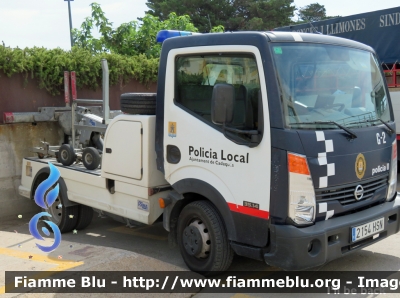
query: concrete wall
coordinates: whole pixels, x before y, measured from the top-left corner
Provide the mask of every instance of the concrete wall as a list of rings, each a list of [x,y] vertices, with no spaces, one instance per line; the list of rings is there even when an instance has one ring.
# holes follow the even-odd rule
[[[35,125],[28,123],[0,125],[0,218],[32,212],[39,210],[39,208],[34,202],[23,197],[18,194],[18,188],[20,184],[21,176],[22,158],[28,156],[35,156],[37,155],[29,151],[31,147],[41,146],[40,140],[48,141],[51,145],[58,145],[62,142],[64,135],[57,122],[40,122]]]

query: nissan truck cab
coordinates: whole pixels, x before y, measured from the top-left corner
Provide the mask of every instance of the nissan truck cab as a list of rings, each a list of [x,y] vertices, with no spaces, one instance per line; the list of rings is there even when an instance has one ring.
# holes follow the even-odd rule
[[[163,42],[159,70],[155,116],[121,115],[112,120],[105,134],[102,169],[88,173],[85,182],[73,176],[74,166],[64,168],[56,162],[66,186],[70,204],[78,203],[151,224],[162,214],[163,224],[178,245],[184,261],[191,270],[206,273],[228,269],[234,253],[263,261],[286,270],[298,270],[318,266],[379,241],[399,231],[399,200],[396,193],[397,173],[397,153],[395,127],[389,94],[378,60],[372,48],[354,41],[316,34],[277,32],[243,32],[181,36],[188,33],[162,31],[157,38]],[[31,179],[23,176],[21,189],[32,198],[32,185],[36,185],[34,172]],[[100,199],[101,192],[91,198],[86,185],[103,189],[106,199]],[[47,167],[46,162],[24,159],[24,165],[42,162],[33,168]],[[156,185],[146,185],[141,178],[159,177]],[[118,150],[118,146],[140,146],[142,138],[147,144],[142,148]],[[138,191],[143,188],[156,189],[157,184],[164,189],[161,193]],[[119,165],[112,176],[106,172],[114,163]],[[141,130],[144,122],[155,123],[153,132],[148,131],[152,124]],[[129,175],[130,166],[135,167],[137,175]],[[136,123],[133,130],[129,130],[129,122]],[[151,220],[145,219],[144,214],[153,214]],[[113,192],[107,191],[109,185],[113,185]],[[129,199],[127,189],[134,191]],[[154,157],[155,162],[146,160]]]

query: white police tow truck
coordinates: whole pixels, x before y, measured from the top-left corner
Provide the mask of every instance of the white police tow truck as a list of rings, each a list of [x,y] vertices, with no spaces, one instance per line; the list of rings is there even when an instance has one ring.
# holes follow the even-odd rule
[[[178,244],[183,259],[191,270],[207,274],[228,269],[234,253],[256,259],[287,270],[296,270],[318,266],[379,241],[398,232],[400,199],[396,198],[397,168],[397,154],[395,126],[389,93],[376,55],[370,47],[350,40],[316,34],[277,32],[244,32],[192,35],[186,32],[161,31],[157,38],[162,44],[156,96],[128,94],[121,95],[121,110],[126,113],[111,120],[105,132],[101,168],[89,170],[80,165],[64,165],[53,159],[24,158],[20,194],[32,199],[37,186],[49,176],[49,161],[61,172],[59,202],[50,208],[51,218],[63,232],[83,228],[90,223],[93,208],[146,224],[152,224],[162,218],[164,227]],[[149,108],[156,100],[156,109]]]

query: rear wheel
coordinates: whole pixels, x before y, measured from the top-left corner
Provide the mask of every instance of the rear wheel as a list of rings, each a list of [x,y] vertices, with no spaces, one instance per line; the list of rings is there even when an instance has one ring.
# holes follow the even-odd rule
[[[43,211],[47,212],[52,216],[47,218],[59,227],[61,233],[71,232],[75,227],[77,225],[79,212],[79,206],[74,206],[66,207],[62,202],[60,195],[59,195],[56,200],[48,209],[44,209]]]
[[[93,208],[88,206],[82,205],[80,205],[79,208],[79,214],[77,223],[75,229],[80,230],[84,229],[91,223],[93,216]]]
[[[184,207],[178,219],[177,236],[181,254],[186,264],[192,271],[199,272],[205,275],[211,275],[213,271],[223,271],[229,268],[231,264],[233,256],[233,251],[228,241],[226,229],[220,216],[214,206],[209,201],[195,201]]]
[[[46,217],[46,220],[53,222],[59,229],[61,233],[64,233],[72,231],[78,223],[79,209],[78,205],[67,207],[65,206],[65,202],[67,199],[66,195],[66,191],[63,191],[64,184],[61,184],[61,180],[59,182],[60,189],[57,197],[53,203],[49,208],[45,209],[42,208],[43,211],[48,213],[52,216]],[[35,181],[33,185],[34,195],[39,185],[49,177],[49,174],[43,172]],[[50,229],[52,228],[47,225]]]
[[[150,115],[155,115],[156,111],[156,93],[126,93],[121,95],[120,100],[121,111],[125,113],[131,114]]]
[[[99,153],[97,149],[93,147],[88,147],[84,149],[82,153],[82,161],[84,165],[87,169],[92,170],[97,169],[101,162],[101,158]]]

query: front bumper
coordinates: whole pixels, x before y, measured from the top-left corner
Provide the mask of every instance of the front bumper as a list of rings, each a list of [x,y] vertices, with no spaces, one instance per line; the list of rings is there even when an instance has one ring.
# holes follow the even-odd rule
[[[269,252],[264,254],[264,259],[267,264],[279,267],[285,270],[301,270],[318,266],[379,241],[398,232],[400,227],[400,196],[397,196],[395,200],[378,205],[356,213],[326,220],[315,223],[312,227],[299,228],[288,225],[270,225],[271,244]],[[351,240],[351,227],[357,226],[382,217],[385,219],[385,229],[377,235],[352,243]]]

